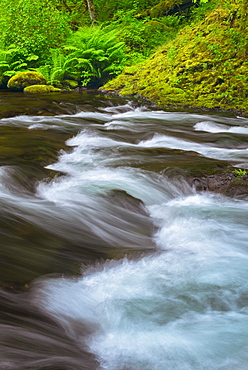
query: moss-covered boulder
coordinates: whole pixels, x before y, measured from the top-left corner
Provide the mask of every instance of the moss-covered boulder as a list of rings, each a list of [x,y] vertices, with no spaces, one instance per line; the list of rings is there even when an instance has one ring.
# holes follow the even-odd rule
[[[73,80],[65,79],[67,80],[63,80],[63,86],[66,88],[72,89],[76,89],[79,85],[78,81],[74,80]]]
[[[46,80],[42,74],[38,72],[33,71],[30,71],[26,72],[22,72],[15,74],[17,75],[12,76],[8,82],[7,86],[10,90],[17,91],[21,91],[28,86],[33,85],[44,85],[46,84]]]
[[[24,92],[27,93],[40,94],[44,93],[59,92],[62,90],[51,85],[32,85],[24,88]]]
[[[175,105],[239,110],[248,115],[248,36],[247,32],[248,22],[247,8],[243,8],[237,1],[232,0],[229,2],[215,1],[207,11],[189,25],[185,26],[175,38],[164,45],[146,61],[138,65],[126,68],[120,76],[103,86],[105,90],[117,91],[124,95],[132,95],[137,94],[157,103],[161,106]]]

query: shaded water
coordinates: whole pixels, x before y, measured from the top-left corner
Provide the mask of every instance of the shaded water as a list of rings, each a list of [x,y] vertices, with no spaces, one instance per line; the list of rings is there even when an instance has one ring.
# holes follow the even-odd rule
[[[8,93],[0,95],[0,200],[1,204],[0,329],[0,369],[22,370],[27,369],[59,370],[74,369],[149,370],[174,369],[183,370],[248,369],[248,288],[247,284],[248,268],[247,197],[232,199],[222,195],[196,191],[190,184],[189,177],[210,172],[231,165],[248,169],[247,131],[248,119],[232,116],[158,110],[141,102],[84,93],[33,97]]]

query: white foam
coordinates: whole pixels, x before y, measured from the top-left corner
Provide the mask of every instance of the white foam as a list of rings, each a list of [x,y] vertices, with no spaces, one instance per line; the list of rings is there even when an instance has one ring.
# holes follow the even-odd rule
[[[220,132],[227,133],[234,133],[247,135],[248,133],[248,127],[246,126],[231,126],[231,127],[226,125],[214,123],[214,122],[203,121],[194,125],[195,130],[198,131],[203,131],[213,133],[222,133]]]
[[[165,135],[155,134],[152,138],[148,140],[144,140],[139,143],[138,146],[148,148],[161,148],[178,149],[188,151],[194,151],[205,156],[205,157],[217,159],[236,161],[241,159],[247,162],[248,160],[248,149],[229,149],[218,147],[214,147],[209,144],[209,145],[202,144],[196,143],[192,141]]]
[[[37,187],[36,199],[26,198],[13,194],[6,198],[6,207],[12,207],[20,217],[70,241],[83,245],[85,235],[95,235],[113,248],[120,245],[126,248],[137,246],[143,250],[145,238],[140,229],[145,233],[142,216],[135,218],[131,211],[124,210],[100,196],[114,189],[122,190],[144,202],[156,231],[153,237],[158,250],[152,255],[143,256],[136,260],[125,259],[101,263],[97,266],[85,270],[78,279],[44,279],[35,283],[31,292],[35,304],[64,327],[67,335],[73,339],[78,347],[86,345],[96,355],[102,369],[112,370],[137,369],[153,370],[170,369],[176,370],[235,369],[246,370],[248,361],[247,348],[248,325],[247,312],[247,277],[248,273],[247,232],[247,202],[224,198],[220,195],[196,194],[189,188],[184,192],[163,175],[126,167],[110,167],[119,155],[118,148],[168,148],[194,151],[211,158],[247,161],[248,151],[213,147],[213,143],[203,144],[167,135],[155,134],[151,139],[143,140],[137,145],[107,137],[102,131],[106,128],[135,126],[137,120],[158,120],[165,123],[176,121],[192,125],[202,119],[206,125],[223,129],[221,119],[212,124],[213,117],[157,111],[148,112],[143,109],[132,109],[122,113],[128,106],[105,109],[105,113],[80,112],[75,115],[50,118],[50,123],[58,120],[80,124],[81,119],[97,120],[101,122],[101,133],[87,129],[67,141],[67,145],[72,147],[70,152],[61,152],[58,162],[47,167],[67,174],[47,182],[41,182]],[[22,122],[28,122],[29,127],[38,128],[44,122],[36,118],[25,118]]]
[[[79,344],[83,339],[80,322],[89,325],[92,334],[88,338],[87,343],[89,347],[97,356],[103,369],[113,369],[136,368],[160,370],[166,367],[176,369],[200,369],[204,366],[213,369],[229,368],[235,364],[236,368],[245,369],[247,358],[246,343],[248,322],[246,311],[238,308],[238,302],[242,301],[242,294],[245,290],[248,270],[247,259],[247,234],[242,247],[239,235],[246,230],[247,225],[240,225],[223,231],[223,227],[235,220],[237,215],[245,217],[244,210],[239,214],[240,210],[236,202],[200,195],[196,195],[150,207],[151,214],[162,219],[161,229],[167,229],[167,235],[164,235],[164,243],[169,245],[170,251],[162,254],[144,257],[138,261],[123,260],[118,262],[107,262],[85,272],[83,277],[77,280],[59,279],[40,282],[35,293],[35,299],[44,310],[54,317]],[[228,211],[228,223],[222,216]],[[173,224],[178,225],[176,229],[170,228]]]

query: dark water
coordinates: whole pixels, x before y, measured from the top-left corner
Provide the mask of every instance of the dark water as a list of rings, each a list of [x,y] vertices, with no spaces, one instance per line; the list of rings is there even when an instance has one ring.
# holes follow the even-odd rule
[[[190,178],[206,173],[211,174],[232,165],[241,168],[248,168],[248,119],[231,115],[159,110],[141,101],[87,93],[41,96],[1,93],[0,98],[0,200],[1,204],[0,295],[0,369],[23,370],[47,370],[92,369],[125,370],[129,369],[148,370],[176,369],[181,370],[248,369],[248,236],[247,225],[248,203],[246,197],[232,198],[208,192],[197,192],[191,184]]]

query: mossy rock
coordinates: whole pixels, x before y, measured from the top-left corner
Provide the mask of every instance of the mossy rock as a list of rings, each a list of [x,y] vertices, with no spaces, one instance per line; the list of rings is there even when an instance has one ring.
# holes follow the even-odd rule
[[[33,71],[29,71],[27,72],[22,72],[15,74],[17,75],[12,76],[8,82],[7,86],[10,90],[17,91],[21,91],[28,86],[35,85],[45,85],[46,81],[44,77],[41,73]]]
[[[79,85],[78,81],[75,80],[71,80],[67,79],[63,81],[63,85],[66,87],[71,88],[69,89],[74,89],[78,87]]]
[[[24,92],[27,93],[40,94],[44,93],[59,92],[62,90],[51,85],[32,85],[24,88]]]

